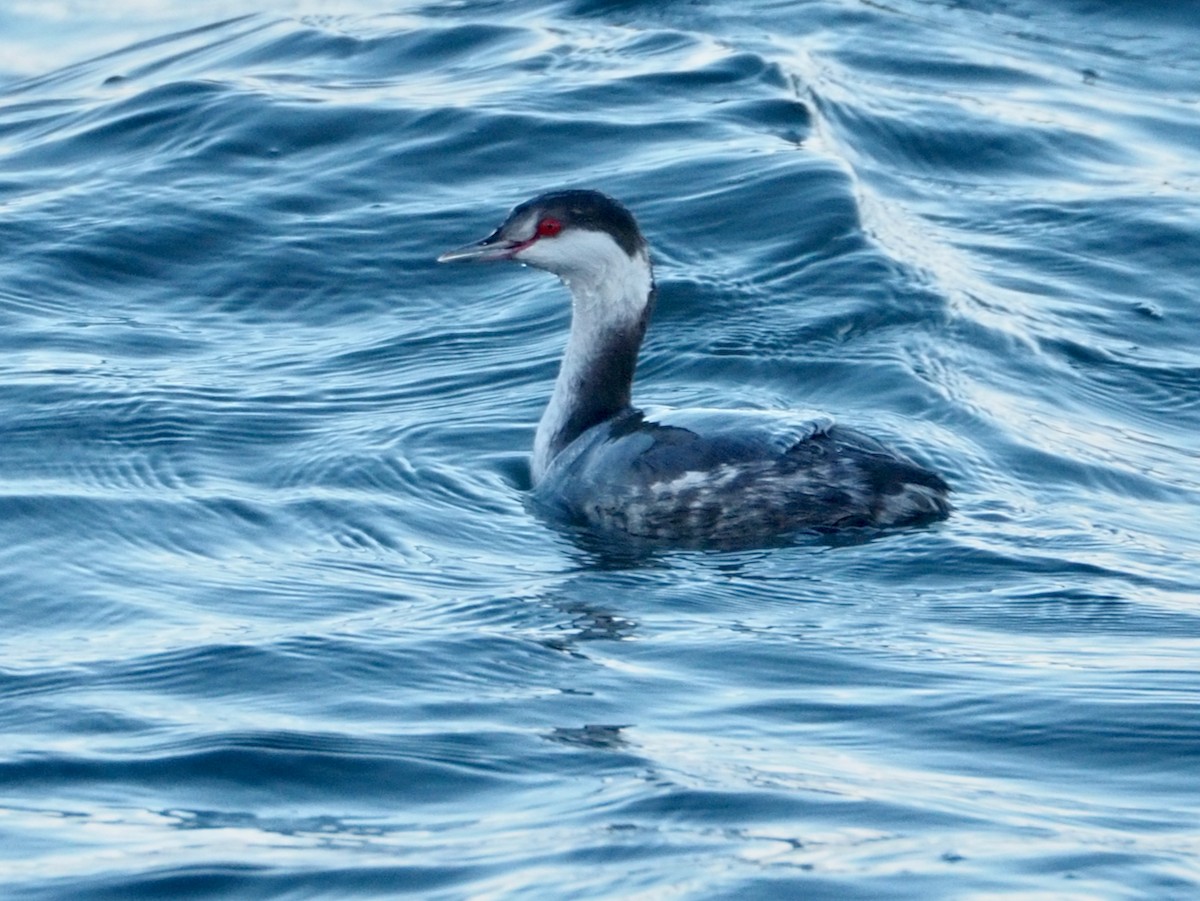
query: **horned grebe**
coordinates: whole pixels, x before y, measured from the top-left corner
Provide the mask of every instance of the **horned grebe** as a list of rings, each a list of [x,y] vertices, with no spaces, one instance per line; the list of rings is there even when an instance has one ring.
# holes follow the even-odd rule
[[[656,293],[647,244],[630,212],[614,199],[593,190],[564,190],[543,194],[517,206],[499,228],[481,241],[440,255],[439,262],[513,260],[557,274],[573,295],[571,328],[553,393],[535,434],[531,469],[534,501],[560,519],[608,535],[675,544],[749,545],[775,540],[801,531],[910,525],[943,517],[949,513],[945,480],[860,432],[834,424],[829,417],[780,411],[636,410],[630,403],[636,362]]]

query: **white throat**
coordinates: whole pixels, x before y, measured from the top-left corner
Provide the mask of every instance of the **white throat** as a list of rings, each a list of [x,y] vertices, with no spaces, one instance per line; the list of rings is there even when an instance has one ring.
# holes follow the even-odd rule
[[[584,430],[628,408],[634,368],[653,297],[653,275],[647,252],[642,248],[631,257],[602,231],[578,230],[552,241],[539,241],[518,259],[558,274],[572,295],[572,322],[566,348],[550,401],[536,431],[532,461],[533,484],[540,483],[555,456]]]

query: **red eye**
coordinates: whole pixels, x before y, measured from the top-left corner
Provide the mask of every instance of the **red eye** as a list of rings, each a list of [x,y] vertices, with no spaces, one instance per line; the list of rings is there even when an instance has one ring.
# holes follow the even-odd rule
[[[563,225],[561,221],[552,217],[546,217],[539,221],[536,231],[539,237],[551,237],[555,236],[561,232]]]

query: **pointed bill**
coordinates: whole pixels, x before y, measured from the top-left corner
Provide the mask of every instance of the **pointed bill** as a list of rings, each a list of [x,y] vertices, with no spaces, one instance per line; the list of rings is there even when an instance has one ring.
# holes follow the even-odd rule
[[[475,261],[479,262],[503,260],[507,260],[516,252],[526,246],[526,242],[518,242],[500,237],[498,230],[481,241],[445,252],[438,257],[437,262],[442,263],[460,261]]]

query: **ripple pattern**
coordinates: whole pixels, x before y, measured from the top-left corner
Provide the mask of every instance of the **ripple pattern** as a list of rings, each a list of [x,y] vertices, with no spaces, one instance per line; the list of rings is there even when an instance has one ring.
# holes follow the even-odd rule
[[[1196,365],[1200,20],[1187,4],[935,3],[408,3],[389,15],[353,0],[333,12],[244,14],[223,0],[200,9],[172,2],[84,7],[50,26],[50,6],[0,9],[0,885],[19,899],[284,898],[1192,898],[1200,887],[1197,772],[1200,367]],[[476,235],[524,198],[558,185],[596,186],[628,201],[653,244],[660,294],[636,389],[646,403],[828,409],[930,463],[955,485],[955,516],[931,529],[722,554],[602,555],[547,527],[525,505],[528,448],[561,352],[568,315],[560,287],[527,271],[437,267],[437,253]]]

